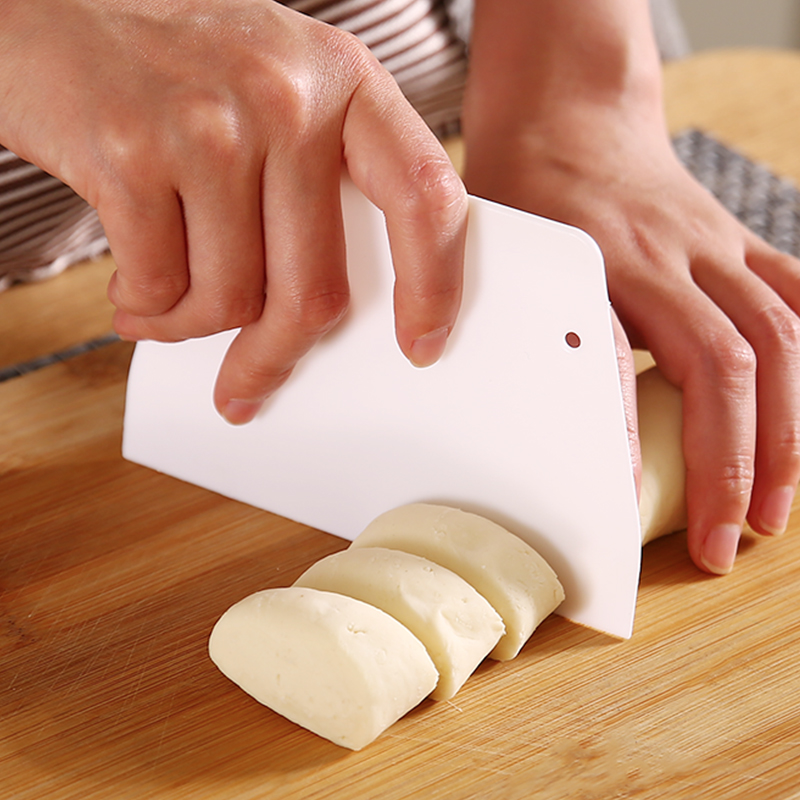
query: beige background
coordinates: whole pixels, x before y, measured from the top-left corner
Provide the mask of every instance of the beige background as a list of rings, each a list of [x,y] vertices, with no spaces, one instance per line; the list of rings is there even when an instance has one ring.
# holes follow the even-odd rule
[[[800,48],[800,0],[674,0],[683,20],[692,50],[695,51],[718,47],[745,46]]]

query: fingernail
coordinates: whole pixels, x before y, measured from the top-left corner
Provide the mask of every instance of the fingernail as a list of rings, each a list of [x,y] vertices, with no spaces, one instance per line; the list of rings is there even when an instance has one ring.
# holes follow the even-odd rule
[[[237,399],[231,399],[222,410],[222,414],[226,421],[233,425],[240,425],[248,423],[256,416],[264,401],[253,401]]]
[[[772,490],[765,498],[760,508],[759,523],[764,530],[773,535],[780,535],[785,532],[789,518],[795,493],[794,487],[784,486]]]
[[[702,547],[701,560],[708,570],[716,574],[723,575],[731,572],[735,559],[741,534],[741,529],[738,525],[727,524],[714,527],[708,535]]]
[[[417,339],[411,344],[410,353],[410,359],[413,365],[417,367],[426,367],[432,365],[440,358],[444,351],[448,337],[448,328],[443,327]]]

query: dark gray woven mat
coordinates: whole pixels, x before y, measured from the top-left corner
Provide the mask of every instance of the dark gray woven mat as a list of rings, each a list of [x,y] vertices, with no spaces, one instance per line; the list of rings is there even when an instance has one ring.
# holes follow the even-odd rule
[[[61,362],[118,341],[121,339],[114,333],[110,333],[55,353],[33,359],[6,367],[0,367],[0,383],[10,379],[24,375],[55,363]]]
[[[766,166],[754,162],[701,131],[692,129],[684,132],[673,139],[675,149],[680,159],[698,180],[732,213],[744,224],[779,250],[800,256],[800,193],[793,183],[772,173]],[[6,368],[0,368],[0,382],[76,356],[118,340],[113,333],[60,352]]]
[[[688,130],[673,139],[675,149],[680,159],[696,178],[733,214],[745,225],[777,249],[800,257],[800,192],[791,181],[776,175],[765,165],[756,163],[699,130]]]

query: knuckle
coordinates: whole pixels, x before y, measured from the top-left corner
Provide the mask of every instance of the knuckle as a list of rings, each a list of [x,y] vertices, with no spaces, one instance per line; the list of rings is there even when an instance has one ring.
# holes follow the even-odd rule
[[[750,386],[755,379],[757,361],[754,349],[735,329],[716,332],[707,337],[705,341],[703,365],[707,373],[722,386],[735,390],[742,385]]]
[[[119,272],[113,294],[108,297],[119,310],[138,316],[156,316],[166,313],[182,298],[188,287],[188,279],[185,274],[173,273],[159,273],[131,278]]]
[[[367,85],[380,94],[384,94],[387,86],[394,85],[393,79],[364,43],[353,33],[328,25],[315,28],[313,43],[314,57],[310,64],[293,64],[289,70],[282,64],[271,64],[269,68],[270,75],[268,89],[271,118],[291,132],[295,142],[306,144],[314,139],[328,125],[339,124],[350,98],[359,86]],[[313,69],[321,60],[329,66],[326,70]]]
[[[243,387],[247,387],[241,394],[245,396],[260,396],[264,387],[268,386],[274,389],[284,383],[290,375],[293,369],[293,365],[288,367],[273,365],[262,361],[255,357],[251,357],[237,363],[236,367],[237,373],[237,380]]]
[[[450,236],[457,230],[466,218],[467,208],[467,195],[463,184],[450,163],[445,156],[423,158],[413,165],[404,190],[398,199],[403,209],[405,217],[411,220],[427,220],[430,225]]]
[[[133,123],[125,129],[109,129],[98,146],[103,172],[107,176],[109,187],[140,201],[151,196],[153,175],[167,174],[175,164],[181,164],[191,157],[198,164],[213,163],[219,171],[231,167],[241,160],[244,123],[242,115],[235,102],[219,93],[189,89],[172,97],[170,121],[163,120],[146,129]]]
[[[203,310],[202,319],[198,325],[198,330],[203,332],[199,335],[206,335],[229,329],[237,326],[236,316],[229,304],[221,301],[216,301],[205,306]]]
[[[356,77],[357,80],[384,80],[388,74],[369,48],[353,33],[337,27],[328,27],[324,40],[324,46],[333,63],[340,65],[343,74]]]
[[[766,338],[768,345],[771,349],[776,349],[795,356],[800,355],[800,320],[791,309],[783,305],[774,305],[760,311],[758,318],[761,334]]]
[[[743,454],[729,460],[717,475],[716,482],[722,493],[729,497],[741,498],[746,501],[752,489],[755,471],[753,458]]]
[[[230,315],[235,320],[234,325],[238,327],[242,327],[253,323],[259,319],[263,311],[264,303],[264,296],[262,292],[257,296],[250,294],[236,298],[232,301]]]
[[[204,161],[212,161],[219,169],[235,164],[241,156],[243,136],[243,121],[235,103],[214,92],[199,92],[195,90],[176,101],[175,106],[182,124],[175,135],[178,139],[171,142],[171,147],[183,155],[188,150],[202,154]]]
[[[264,298],[263,292],[246,291],[246,287],[238,291],[226,290],[224,286],[220,291],[214,293],[202,307],[202,324],[205,328],[207,333],[213,333],[238,327],[243,327],[256,321],[260,316],[263,310]]]
[[[289,131],[294,141],[301,140],[313,130],[317,118],[312,83],[302,71],[292,71],[276,65],[263,80],[262,93],[266,100],[266,105],[269,109],[269,119],[274,133],[281,131]]]
[[[771,461],[779,463],[781,467],[786,468],[795,473],[800,469],[800,420],[796,420],[783,426],[773,440],[773,451]]]
[[[427,310],[437,316],[439,311],[449,317],[454,309],[458,307],[461,296],[461,289],[459,285],[454,285],[444,277],[437,283],[433,274],[425,273],[419,281],[415,281],[413,285],[407,288],[407,296],[404,303],[411,303],[415,308]]]
[[[367,48],[355,35],[312,20],[308,38],[298,50],[310,54],[307,59],[282,59],[269,52],[264,52],[245,79],[249,88],[247,95],[258,98],[258,105],[268,110],[267,124],[278,139],[290,135],[292,147],[299,147],[314,139],[326,125],[339,118],[348,98],[360,81],[371,80],[372,75],[383,69]],[[328,68],[321,70],[316,68],[323,62]]]
[[[194,99],[186,110],[185,118],[188,123],[194,145],[217,165],[223,167],[228,164],[233,164],[239,159],[242,147],[242,120],[234,105],[217,97],[209,96]]]
[[[343,317],[349,306],[349,292],[339,287],[332,287],[328,286],[305,291],[294,296],[288,304],[285,310],[290,325],[293,329],[301,331],[306,336],[318,338],[332,329]]]
[[[114,129],[106,131],[102,137],[97,139],[95,152],[97,157],[96,172],[100,177],[98,196],[91,201],[99,209],[102,204],[127,205],[131,202],[138,204],[144,203],[148,195],[149,183],[143,165],[152,162],[154,155],[149,146],[147,139],[132,128],[128,130]]]

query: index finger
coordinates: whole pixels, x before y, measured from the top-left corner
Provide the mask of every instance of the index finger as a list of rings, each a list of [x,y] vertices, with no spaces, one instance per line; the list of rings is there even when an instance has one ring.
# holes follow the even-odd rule
[[[461,301],[468,202],[465,187],[441,145],[426,125],[402,96],[399,89],[387,73],[376,72],[375,80],[362,82],[351,100],[343,130],[344,156],[350,175],[356,185],[385,215],[396,276],[395,305],[397,341],[403,353],[417,366],[428,366],[439,358],[455,323]]]

